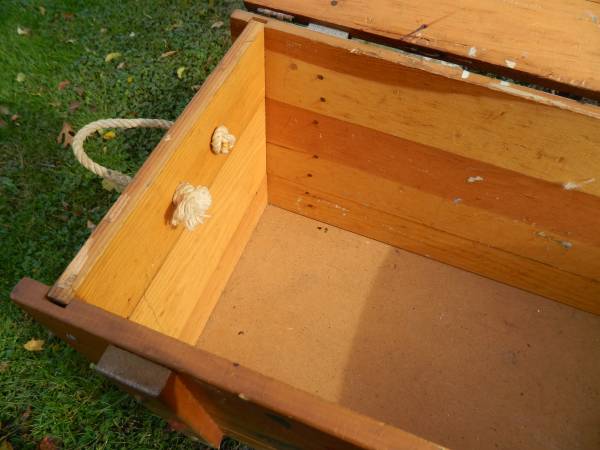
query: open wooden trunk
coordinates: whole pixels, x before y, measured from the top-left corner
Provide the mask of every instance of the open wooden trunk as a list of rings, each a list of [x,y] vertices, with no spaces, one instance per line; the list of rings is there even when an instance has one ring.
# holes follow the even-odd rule
[[[597,448],[600,444],[600,231],[600,108],[475,73],[454,64],[329,35],[238,10],[232,15],[232,32],[238,39],[52,289],[26,278],[13,291],[14,300],[96,364],[97,369],[197,437],[216,447],[226,434],[260,448],[296,449],[387,448]],[[209,186],[213,199],[209,220],[193,232],[170,226],[173,190],[182,181]],[[212,155],[209,145],[214,128],[224,123],[239,139],[230,155]]]

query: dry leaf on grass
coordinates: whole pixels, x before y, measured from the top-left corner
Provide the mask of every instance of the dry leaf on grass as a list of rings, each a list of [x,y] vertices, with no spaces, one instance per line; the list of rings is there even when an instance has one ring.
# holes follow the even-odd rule
[[[121,57],[121,53],[119,52],[110,52],[112,53],[108,53],[105,57],[105,62],[107,62],[107,63],[113,60],[119,59]]]
[[[81,106],[81,102],[79,101],[74,101],[70,103],[68,107],[69,112],[73,112],[77,110]]]
[[[96,223],[95,225],[92,221],[88,220],[87,221],[87,228],[91,230],[95,229],[96,227]]]
[[[30,35],[31,31],[31,29],[25,27],[17,26],[17,34],[19,35],[26,36]]]
[[[32,339],[26,343],[22,346],[28,351],[35,352],[44,350],[43,349],[44,344],[44,340]]]
[[[112,140],[116,138],[116,134],[115,131],[110,130],[110,131],[105,132],[102,134],[102,138],[106,140]]]
[[[70,83],[70,81],[68,80],[64,80],[60,82],[59,81],[57,88],[58,86],[58,90],[64,90]]]
[[[1,361],[3,362],[0,362],[0,373],[3,373],[7,371],[10,365],[9,362],[5,361]]]
[[[23,73],[19,72],[16,76],[16,81],[20,83],[24,82],[26,78],[26,75]]]
[[[211,29],[218,28],[222,27],[224,25],[223,21],[216,21],[218,22],[214,22],[211,26]]]
[[[62,142],[64,148],[68,147],[72,143],[75,133],[70,123],[64,122],[61,130],[56,140],[60,145]]]
[[[184,73],[186,71],[186,67],[182,66],[178,68],[176,72],[177,76],[179,79],[183,79]]]
[[[41,15],[44,16],[46,14],[46,10],[45,7],[41,6],[38,7],[38,8]]]
[[[0,114],[5,115],[11,115],[11,113],[8,107],[4,106],[5,105],[0,105]]]
[[[58,447],[56,443],[55,439],[50,436],[46,436],[39,442],[38,446],[38,450],[56,450]]]
[[[114,183],[106,179],[103,179],[101,184],[103,188],[104,189],[110,192],[118,190],[118,186]]]
[[[172,51],[168,51],[161,54],[160,57],[163,58],[169,57],[174,55],[178,52],[175,50],[170,50]]]
[[[0,450],[12,450],[14,449],[12,445],[6,440],[0,442]]]
[[[75,87],[74,90],[79,96],[83,98],[85,95],[85,90],[83,88],[79,87]]]

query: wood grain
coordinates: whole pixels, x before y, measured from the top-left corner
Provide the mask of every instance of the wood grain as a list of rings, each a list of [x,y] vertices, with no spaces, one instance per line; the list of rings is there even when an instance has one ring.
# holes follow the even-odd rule
[[[97,362],[108,345],[111,344],[173,370],[194,395],[200,390],[202,397],[197,397],[220,428],[228,435],[260,448],[284,448],[300,450],[347,450],[360,449],[441,450],[440,446],[401,430],[374,420],[262,375],[241,365],[213,355],[76,299],[64,308],[46,300],[48,286],[25,277],[13,290],[11,298],[64,341],[91,356],[93,362]]]
[[[252,203],[266,175],[265,130],[265,112],[264,103],[255,112],[254,116],[239,139],[234,150],[226,157],[226,162],[211,185],[213,204],[209,212],[212,216],[201,226],[192,232],[183,232],[144,293],[136,308],[129,316],[130,320],[142,324],[173,337],[179,337],[194,310],[198,334],[202,328],[202,321],[206,320],[219,298],[220,290],[212,288],[210,297],[204,294],[205,289],[214,283],[223,287],[237,260],[227,258],[230,267],[219,267],[240,223],[247,214],[260,217],[261,207]],[[260,80],[264,72],[254,71],[254,76]],[[246,242],[239,242],[241,248],[234,253],[240,254]],[[256,211],[247,211],[250,205],[256,206]],[[262,66],[258,53],[256,62]],[[192,337],[190,343],[194,343],[196,339]]]
[[[269,99],[267,103],[268,166],[271,173],[312,189],[330,193],[425,225],[545,263],[569,272],[600,280],[600,237],[596,230],[600,229],[600,198],[576,191],[567,191],[556,185],[446,152],[278,102]],[[468,183],[469,177],[480,176],[482,181]]]
[[[351,36],[374,40],[398,47],[418,48],[429,54],[438,52],[449,60],[553,88],[600,99],[600,33],[599,29],[600,5],[586,0],[505,1],[483,0],[439,1],[381,0],[366,2],[359,0],[347,0],[336,2],[316,0],[250,0],[245,3],[253,8],[264,7],[293,14],[297,20],[321,23],[348,30]]]
[[[234,234],[231,238],[216,269],[208,281],[202,293],[198,294],[199,301],[197,301],[195,306],[189,314],[184,326],[177,336],[178,339],[192,345],[196,343],[204,328],[228,281],[230,276],[243,252],[246,244],[250,239],[259,220],[267,204],[267,179],[266,172],[254,197],[248,206]]]
[[[434,228],[380,209],[376,209],[338,195],[313,189],[308,190],[305,185],[277,176],[268,166],[269,200],[271,204],[389,244],[521,288],[596,314],[600,314],[600,282],[561,270],[533,260]]]
[[[214,129],[225,121],[233,135],[240,136],[264,99],[264,83],[261,77],[264,44],[261,23],[252,23],[242,34],[140,170],[58,282],[60,288],[51,292],[52,296],[60,296],[65,304],[73,295],[126,317],[131,312],[182,232],[182,227],[173,229],[168,223],[172,195],[177,185],[184,180],[196,185],[211,186],[228,157],[213,155],[210,151],[210,139]]]

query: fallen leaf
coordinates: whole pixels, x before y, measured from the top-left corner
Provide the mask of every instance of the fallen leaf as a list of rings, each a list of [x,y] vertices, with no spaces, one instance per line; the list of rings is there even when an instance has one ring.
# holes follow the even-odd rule
[[[29,28],[21,27],[22,26],[17,26],[17,34],[19,35],[26,36],[30,35],[31,31]]]
[[[71,39],[67,39],[66,42],[66,43],[73,44],[77,42],[77,40],[73,38],[69,38]]]
[[[68,80],[64,80],[60,82],[59,81],[57,88],[58,86],[58,90],[64,90],[70,83],[70,81]]]
[[[176,72],[179,79],[182,79],[186,70],[187,69],[183,66],[182,66],[178,68]]]
[[[13,114],[10,119],[12,122],[16,122],[20,117],[20,115],[18,114]]]
[[[7,361],[2,361],[4,362],[0,362],[0,373],[3,373],[7,371],[10,365],[9,364]]]
[[[190,87],[192,88],[191,89],[195,91],[198,91],[201,87],[201,85],[194,85]]]
[[[178,52],[174,50],[170,50],[172,51],[168,51],[161,54],[160,57],[163,58],[169,57],[174,55]]]
[[[136,36],[135,32],[130,32],[129,37],[132,38]]]
[[[216,21],[218,22],[214,22],[211,26],[211,29],[217,28],[221,28],[224,24],[223,21]]]
[[[45,436],[39,443],[38,445],[38,449],[41,450],[56,450],[58,447],[56,443],[55,439],[49,436]]]
[[[133,83],[134,79],[133,76],[129,76],[127,79],[127,81],[129,84]]]
[[[83,98],[85,94],[85,90],[83,88],[79,87],[75,87],[74,90],[79,96]]]
[[[0,442],[0,450],[12,450],[14,449],[10,442],[6,440]]]
[[[74,101],[70,103],[68,107],[69,112],[73,112],[77,110],[81,106],[81,102],[79,101]]]
[[[0,114],[5,115],[11,115],[11,113],[7,106],[3,106],[5,105],[0,105]]]
[[[27,76],[23,73],[19,72],[16,77],[16,81],[20,83],[25,81],[26,77]]]
[[[117,188],[118,188],[116,184],[106,179],[103,179],[101,184],[104,189],[110,192],[110,191],[117,190]]]
[[[72,127],[70,123],[64,122],[61,130],[56,140],[60,145],[62,142],[64,148],[68,147],[72,142],[75,134]]]
[[[38,8],[40,13],[42,16],[46,15],[46,8],[42,6],[39,6]]]
[[[103,139],[108,140],[112,140],[116,138],[116,134],[115,131],[109,130],[111,131],[104,132],[102,135]]]
[[[41,351],[43,350],[44,340],[32,339],[22,346],[28,351],[33,352]]]
[[[66,12],[68,13],[63,13],[63,16],[64,20],[70,21],[71,20],[74,18],[74,14],[72,13]]]
[[[117,69],[123,69],[125,66],[125,62],[122,62],[117,65]]]
[[[95,225],[92,221],[88,220],[87,221],[87,228],[91,230],[95,229],[96,227],[96,223]]]
[[[121,53],[119,52],[111,52],[105,56],[105,62],[109,62],[113,60],[118,59],[121,57]]]

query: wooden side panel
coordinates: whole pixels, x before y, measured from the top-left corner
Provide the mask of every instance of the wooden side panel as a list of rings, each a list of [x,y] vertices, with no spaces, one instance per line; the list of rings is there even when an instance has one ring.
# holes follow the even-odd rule
[[[600,312],[600,223],[600,179],[595,179],[600,166],[600,109],[528,89],[509,85],[449,67],[369,46],[326,36],[266,19],[267,135],[268,146],[269,200],[273,204],[502,281],[595,313]],[[233,18],[234,34],[246,17],[238,13]],[[565,182],[576,182],[577,189],[564,189]]]
[[[394,214],[367,206],[347,198],[309,188],[305,185],[281,178],[271,173],[269,177],[269,199],[272,204],[306,216],[437,260],[562,302],[596,314],[600,314],[600,285],[598,281],[583,277],[479,242],[451,234]]]
[[[585,0],[507,1],[483,0],[444,0],[440,1],[380,0],[367,2],[360,0],[326,1],[319,0],[250,0],[245,3],[253,8],[264,7],[293,14],[299,20],[321,23],[348,30],[352,36],[383,42],[398,47],[416,47],[428,53],[441,52],[447,59],[532,82],[532,80],[549,87],[600,99],[600,33],[599,28],[600,6],[597,2]]]
[[[212,154],[210,147],[211,136],[217,126],[224,124],[239,138],[246,135],[246,129],[264,103],[263,24],[252,22],[245,30],[152,154],[61,278],[51,295],[65,303],[75,296],[123,316],[131,314],[151,281],[184,231],[182,227],[174,228],[169,225],[172,195],[177,185],[183,181],[212,188],[221,172],[227,164],[231,165],[230,157],[238,158],[244,154],[243,145],[229,156]],[[256,133],[250,133],[253,140],[260,139]]]
[[[362,47],[350,41],[336,40],[288,25],[289,30],[266,28],[266,59],[267,97],[274,100],[472,159],[560,185],[569,182],[580,183],[582,192],[600,195],[600,178],[596,179],[600,170],[600,108],[582,108],[583,114],[573,112],[581,107],[555,96],[556,106],[543,104],[514,95],[510,90],[520,91],[516,88],[485,77],[471,74],[463,81],[460,69],[453,69],[457,80],[405,65],[410,58],[389,51]],[[501,90],[489,89],[489,84]]]
[[[317,450],[374,449],[439,450],[443,447],[333,404],[247,369],[237,363],[228,361],[88,304],[74,300],[64,308],[46,300],[48,287],[31,279],[23,279],[11,293],[12,299],[69,344],[85,352],[97,363],[109,343],[174,371],[184,386],[205,409],[225,433],[258,448]],[[88,351],[87,344],[94,349]]]

